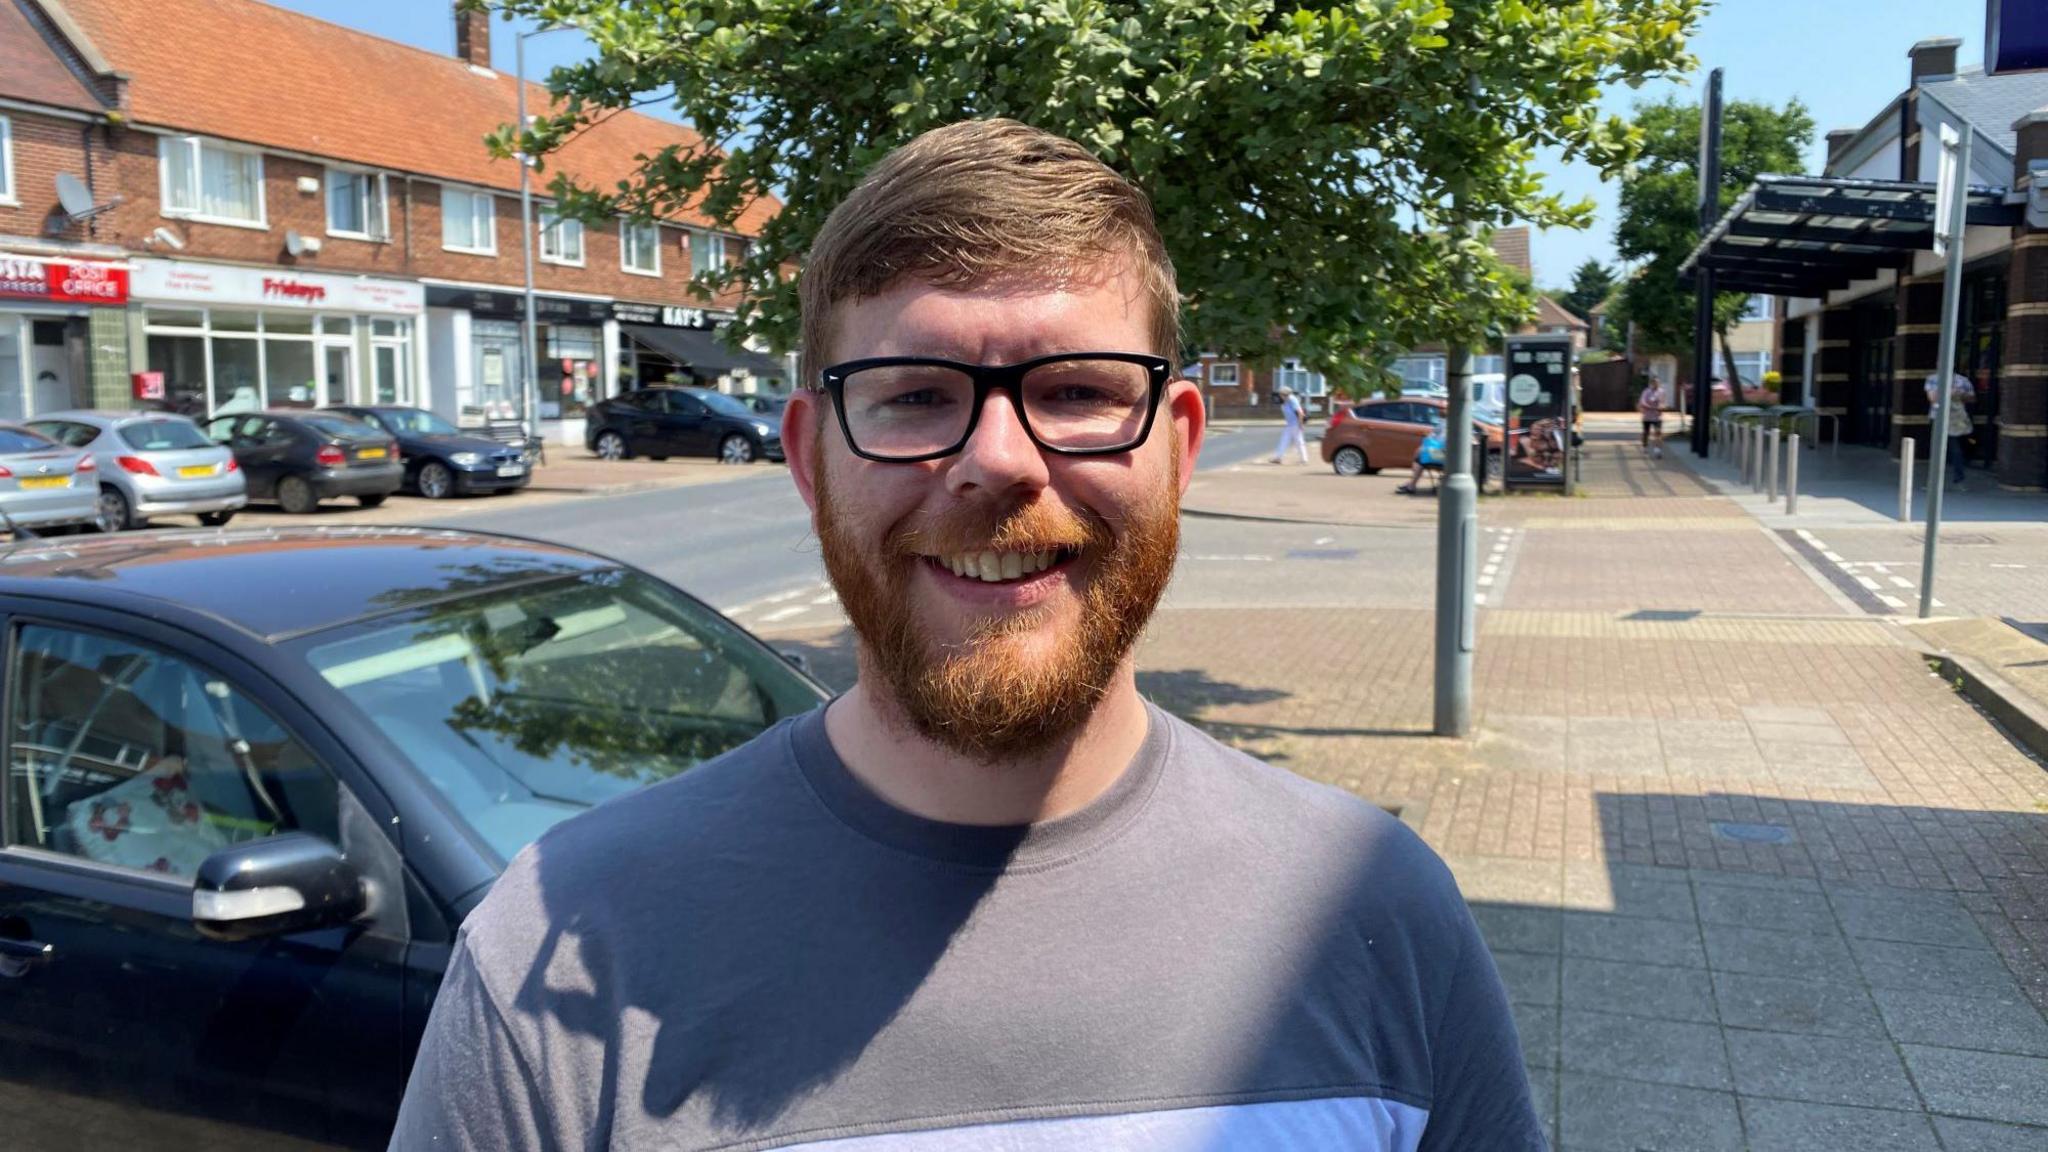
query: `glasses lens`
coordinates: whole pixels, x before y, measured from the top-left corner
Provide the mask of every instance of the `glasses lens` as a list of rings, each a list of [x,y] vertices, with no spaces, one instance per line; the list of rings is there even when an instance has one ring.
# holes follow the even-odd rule
[[[1151,391],[1150,378],[1143,365],[1116,360],[1079,358],[1054,362],[1034,368],[1024,377],[1023,392],[1026,417],[1036,437],[1050,446],[1067,449],[1115,449],[1134,445],[1145,425]]]
[[[866,368],[848,374],[843,381],[842,396],[847,428],[854,446],[863,452],[880,457],[910,458],[949,450],[962,439],[973,414],[974,385],[971,377],[958,370],[935,365],[914,364]]]

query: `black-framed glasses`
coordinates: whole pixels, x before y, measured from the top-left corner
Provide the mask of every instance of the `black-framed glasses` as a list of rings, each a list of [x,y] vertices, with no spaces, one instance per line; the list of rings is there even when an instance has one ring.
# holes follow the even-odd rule
[[[1156,355],[1115,352],[1056,354],[1010,365],[992,366],[921,357],[884,357],[853,360],[822,369],[823,388],[831,395],[843,434],[854,454],[873,461],[910,463],[940,458],[959,452],[973,433],[989,393],[1000,390],[1008,396],[1032,442],[1047,452],[1079,456],[1115,454],[1131,450],[1146,441],[1171,370],[1169,361]]]

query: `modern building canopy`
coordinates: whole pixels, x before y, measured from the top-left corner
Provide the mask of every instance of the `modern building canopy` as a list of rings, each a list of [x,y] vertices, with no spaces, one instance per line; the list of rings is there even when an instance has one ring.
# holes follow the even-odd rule
[[[1701,266],[1713,270],[1717,290],[1817,298],[1888,269],[1909,270],[1915,252],[1932,247],[1936,192],[1934,184],[1795,175],[1762,175],[1737,199],[1680,267],[1681,279],[1688,284]],[[2022,221],[2023,205],[2007,202],[2004,189],[1973,186],[1968,193],[1967,225],[2009,227]]]
[[[674,328],[630,323],[620,325],[620,331],[633,340],[673,360],[677,365],[716,375],[731,371],[745,371],[764,378],[781,378],[787,376],[786,367],[773,358],[757,352],[728,345],[711,330]]]

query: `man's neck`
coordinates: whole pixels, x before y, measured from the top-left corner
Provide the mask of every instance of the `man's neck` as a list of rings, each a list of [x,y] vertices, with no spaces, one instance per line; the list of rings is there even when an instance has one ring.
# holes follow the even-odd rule
[[[1122,775],[1146,739],[1149,721],[1128,660],[1089,719],[1067,738],[1033,756],[992,763],[973,760],[920,736],[895,701],[866,676],[826,710],[826,732],[837,754],[856,778],[888,803],[919,816],[948,823],[1001,826],[1041,823],[1081,810],[1102,794]]]

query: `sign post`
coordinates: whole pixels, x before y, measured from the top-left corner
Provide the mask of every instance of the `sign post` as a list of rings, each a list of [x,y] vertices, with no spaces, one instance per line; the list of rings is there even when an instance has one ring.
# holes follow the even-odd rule
[[[1934,253],[1945,256],[1940,341],[1934,375],[1937,387],[1930,428],[1930,444],[1927,510],[1924,533],[1919,616],[1923,619],[1931,615],[1949,441],[1948,430],[1955,401],[1953,383],[1959,302],[1967,216],[1967,185],[1972,131],[1960,133],[1944,123],[1940,129],[1940,151],[1933,239]]]
[[[1502,489],[1554,487],[1570,493],[1568,478],[1572,430],[1570,385],[1574,354],[1569,335],[1522,335],[1505,339],[1506,399]]]

